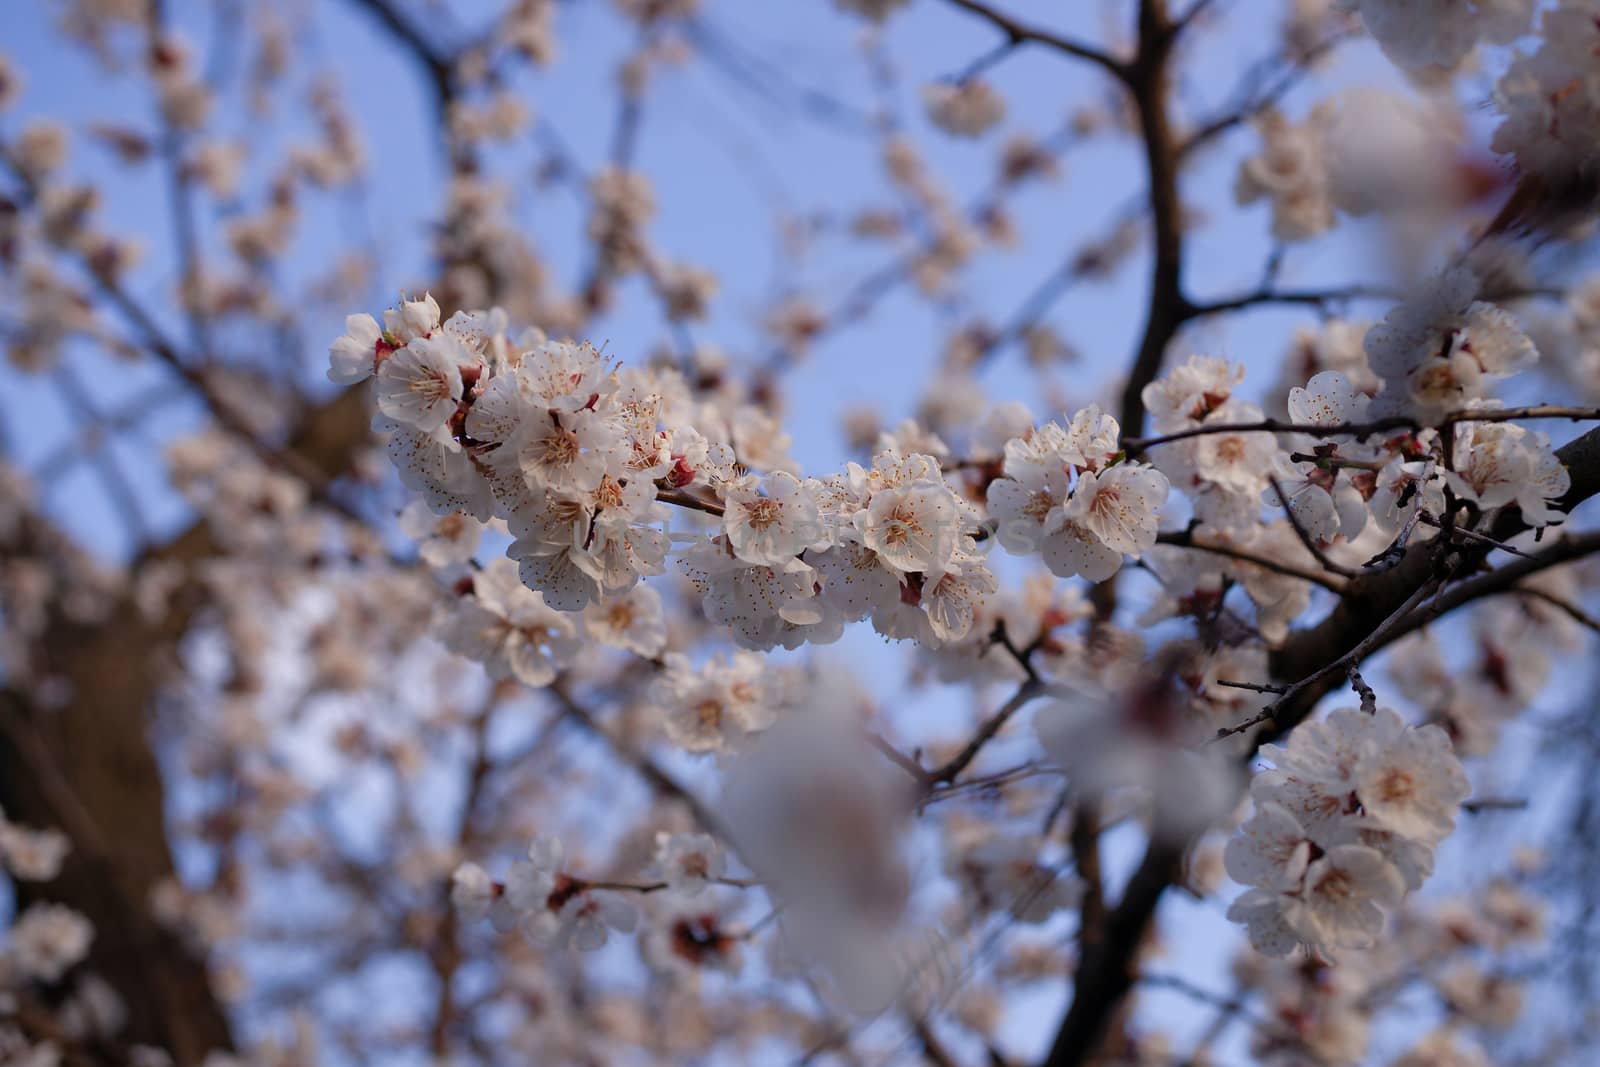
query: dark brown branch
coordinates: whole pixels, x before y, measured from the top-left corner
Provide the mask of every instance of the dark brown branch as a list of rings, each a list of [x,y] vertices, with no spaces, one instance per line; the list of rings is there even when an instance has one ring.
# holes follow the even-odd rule
[[[1266,694],[1282,694],[1287,692],[1287,687],[1279,685],[1256,683],[1241,681],[1217,679],[1215,684],[1226,687],[1235,688]]]
[[[1324,569],[1347,579],[1358,578],[1362,572],[1358,569],[1344,566],[1329,558],[1311,535],[1292,506],[1280,483],[1275,477],[1270,477],[1269,483],[1290,525],[1300,542]]]
[[[1506,797],[1486,797],[1470,799],[1463,802],[1461,806],[1462,810],[1471,814],[1475,814],[1486,811],[1503,810],[1519,810],[1526,809],[1529,805],[1528,798]]]
[[[548,690],[557,700],[566,713],[588,733],[605,743],[615,756],[631,767],[659,794],[682,803],[702,828],[726,840],[730,839],[721,822],[699,798],[664,769],[646,752],[634,746],[600,723],[590,711],[570,693],[564,681],[558,679]]]
[[[702,498],[683,490],[660,490],[655,498],[660,502],[717,516],[724,515],[725,506],[719,502]]]
[[[1198,318],[1265,305],[1298,305],[1320,307],[1360,300],[1398,301],[1404,297],[1403,293],[1383,287],[1353,285],[1335,289],[1290,291],[1264,288],[1252,292],[1191,305],[1187,310],[1187,318]]]
[[[926,785],[928,773],[915,759],[906,755],[879,734],[872,733],[868,735],[868,741],[889,760],[907,772],[918,785]]]
[[[922,1050],[924,1058],[933,1067],[958,1067],[957,1062],[934,1033],[927,1018],[919,1015],[912,1018],[912,1030]]]
[[[1590,630],[1600,632],[1600,621],[1577,605],[1561,597],[1541,589],[1529,587],[1518,587],[1513,590],[1516,594],[1540,601],[1556,608]]]
[[[44,885],[19,885],[19,904],[41,899],[62,902],[87,916],[97,928],[87,965],[111,985],[129,1008],[128,1040],[168,1049],[181,1067],[197,1066],[209,1052],[233,1047],[226,1012],[211,988],[204,963],[178,935],[156,924],[149,911],[150,890],[174,877],[162,776],[150,746],[150,709],[166,680],[173,649],[199,605],[186,589],[178,591],[164,616],[153,620],[129,598],[112,605],[109,616],[94,623],[75,620],[63,610],[70,583],[51,606],[47,629],[33,645],[41,675],[61,679],[66,705],[40,710],[26,693],[6,690],[0,697],[8,727],[0,734],[0,805],[10,817],[32,825],[61,827],[74,843],[60,877]],[[326,479],[345,469],[370,436],[365,399],[354,390],[309,413],[286,447]],[[221,551],[208,525],[200,521],[164,545],[148,548],[132,565],[134,571],[150,563],[197,567]],[[46,558],[43,532],[31,532],[32,544],[7,543],[3,553]]]
[[[211,353],[208,323],[200,284],[202,276],[200,246],[191,177],[186,170],[183,155],[185,134],[168,115],[165,108],[158,108],[161,112],[160,151],[167,184],[179,273],[179,297],[187,318],[192,350],[202,363],[207,362]],[[165,3],[155,0],[148,8],[149,60],[153,68],[159,61],[159,51],[166,34]]]
[[[1131,456],[1161,445],[1213,434],[1266,432],[1299,434],[1316,438],[1349,436],[1361,439],[1398,430],[1419,430],[1472,422],[1503,422],[1524,419],[1555,419],[1575,421],[1600,420],[1600,408],[1544,404],[1504,408],[1474,409],[1452,412],[1431,421],[1407,415],[1396,415],[1363,422],[1313,425],[1295,423],[1277,419],[1266,419],[1253,422],[1205,423],[1158,436],[1125,438],[1120,444]]]
[[[1170,75],[1168,60],[1174,39],[1166,14],[1165,0],[1142,0],[1139,15],[1139,52],[1125,80],[1137,111],[1148,177],[1153,246],[1149,300],[1145,327],[1120,402],[1120,423],[1124,433],[1141,433],[1145,412],[1142,390],[1159,374],[1166,349],[1188,316],[1188,303],[1182,292],[1183,216],[1178,177],[1179,155],[1168,106]]]
[[[1074,806],[1069,831],[1069,842],[1076,872],[1083,885],[1083,897],[1079,912],[1079,941],[1082,951],[1089,951],[1097,945],[1105,917],[1104,883],[1101,870],[1099,844],[1101,809],[1099,800],[1083,795]]]
[[[1124,1001],[1134,982],[1133,962],[1164,890],[1182,876],[1183,846],[1157,838],[1132,877],[1119,903],[1101,925],[1103,932],[1090,951],[1084,953],[1074,979],[1073,998],[1044,1063],[1048,1067],[1071,1067],[1088,1062],[1101,1045],[1111,1018]]]
[[[1600,531],[1563,536],[1537,554],[1518,558],[1492,571],[1462,582],[1441,595],[1437,605],[1408,619],[1376,647],[1382,647],[1419,628],[1438,616],[1485,597],[1510,593],[1540,597],[1539,591],[1520,586],[1519,582],[1544,570],[1600,552]],[[1557,600],[1555,605],[1591,627],[1595,621],[1575,607]]]
[[[1188,307],[1182,287],[1184,221],[1179,184],[1179,147],[1169,110],[1170,56],[1178,32],[1170,20],[1166,0],[1140,0],[1138,15],[1138,52],[1123,78],[1136,108],[1147,170],[1153,246],[1148,308],[1143,333],[1123,391],[1119,412],[1123,433],[1142,434],[1145,415],[1143,389],[1159,374],[1166,350],[1185,320]],[[1073,996],[1045,1061],[1045,1067],[1078,1067],[1094,1058],[1133,981],[1133,958],[1165,887],[1181,877],[1183,852],[1156,854],[1154,846],[1116,907],[1101,924],[1092,943],[1085,946],[1073,979]],[[1108,582],[1097,588],[1097,616],[1109,620],[1114,610],[1115,586]]]
[[[1189,133],[1179,150],[1180,158],[1185,159],[1223,134],[1241,125],[1280,102],[1310,71],[1314,63],[1345,41],[1358,35],[1354,30],[1334,34],[1296,56],[1291,57],[1292,65],[1275,80],[1259,90],[1242,93],[1247,99]],[[1263,74],[1255,80],[1264,80]]]
[[[1413,611],[1438,589],[1444,579],[1436,578],[1418,587],[1389,617],[1349,651],[1292,685],[1276,700],[1250,719],[1230,727],[1219,728],[1213,740],[1219,740],[1247,731],[1257,725],[1276,721],[1280,708],[1291,706],[1302,694],[1316,689],[1319,684],[1342,675],[1349,675],[1365,701],[1370,692],[1354,670],[1369,654],[1393,640],[1393,635],[1408,619]]]
[[[1168,531],[1158,534],[1157,543],[1189,548],[1230,558],[1286,576],[1300,579],[1320,586],[1336,593],[1343,591],[1343,584],[1322,573],[1279,561],[1219,542],[1206,541],[1196,538],[1192,528],[1180,531]]]
[[[1126,81],[1129,76],[1128,65],[1108,54],[1090,46],[1082,44],[1055,33],[1025,24],[979,0],[948,0],[952,5],[984,19],[1003,33],[1012,43],[1035,43],[1096,64],[1120,80]]]
[[[1035,680],[1030,679],[1022,684],[1008,701],[980,725],[974,735],[958,753],[945,763],[927,774],[927,780],[930,787],[941,783],[952,782],[975,758],[981,750],[1006,724],[1013,715],[1034,698],[1042,694],[1044,688]]]
[[[406,18],[404,14],[389,0],[350,0],[354,5],[365,10],[375,18],[383,28],[407,50],[426,75],[436,104],[442,116],[454,95],[453,66],[451,59],[436,49],[434,43]]]
[[[1040,676],[1031,661],[1033,646],[1025,650],[1019,649],[1011,639],[1004,619],[1000,619],[995,625],[991,633],[990,641],[1004,648],[1011,657],[1021,668],[1030,682],[1036,683],[1040,682]]]

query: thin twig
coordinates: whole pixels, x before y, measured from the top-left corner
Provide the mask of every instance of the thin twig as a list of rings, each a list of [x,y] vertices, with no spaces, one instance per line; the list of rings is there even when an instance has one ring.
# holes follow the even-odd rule
[[[1470,799],[1462,803],[1461,807],[1463,811],[1474,814],[1485,811],[1498,810],[1519,810],[1526,809],[1529,805],[1528,798],[1506,797],[1486,797]]]
[[[1519,586],[1511,590],[1517,594],[1546,603],[1560,610],[1588,629],[1600,632],[1600,621],[1576,605],[1567,600],[1545,590],[1526,586]]]
[[[982,723],[971,739],[955,756],[939,767],[928,773],[927,780],[930,787],[941,783],[952,782],[960,772],[968,766],[982,749],[1006,724],[1012,716],[1026,704],[1043,693],[1044,687],[1036,680],[1030,679],[1023,682],[1009,700],[999,709]]]
[[[1412,611],[1443,584],[1443,579],[1436,576],[1423,583],[1388,618],[1345,654],[1292,685],[1276,700],[1250,719],[1230,727],[1219,728],[1209,744],[1243,732],[1263,723],[1273,722],[1281,706],[1294,700],[1300,693],[1308,691],[1324,678],[1360,664],[1369,652],[1387,641],[1392,630],[1404,624]]]
[[[1278,480],[1273,476],[1269,476],[1269,483],[1278,499],[1287,520],[1304,547],[1311,553],[1324,568],[1346,579],[1360,578],[1362,572],[1355,568],[1347,567],[1332,560],[1317,544],[1301,521]]]
[[[1216,679],[1215,684],[1226,687],[1242,689],[1265,694],[1282,694],[1287,692],[1287,687],[1279,685],[1230,680]]]
[[[986,20],[1006,35],[1009,40],[1020,43],[1029,41],[1099,65],[1122,82],[1128,78],[1128,65],[1114,57],[1093,47],[1076,42],[1058,34],[1025,24],[978,0],[948,0],[951,4]]]
[[[1161,532],[1156,539],[1158,543],[1189,548],[1231,558],[1276,573],[1310,582],[1336,593],[1343,592],[1343,584],[1324,574],[1279,561],[1221,542],[1203,541],[1194,536],[1193,530]]]
[[[1250,422],[1205,423],[1158,436],[1123,438],[1121,446],[1131,456],[1161,445],[1206,435],[1261,432],[1297,434],[1312,438],[1349,437],[1363,439],[1382,433],[1400,430],[1416,431],[1472,422],[1503,422],[1524,419],[1557,419],[1575,421],[1600,420],[1600,408],[1553,405],[1533,405],[1496,409],[1472,409],[1452,412],[1434,420],[1423,420],[1411,415],[1396,415],[1365,422],[1326,424],[1299,424],[1277,419],[1267,419]]]
[[[891,761],[903,769],[920,785],[926,785],[928,772],[914,758],[907,756],[878,733],[869,733],[868,738],[869,742]]]

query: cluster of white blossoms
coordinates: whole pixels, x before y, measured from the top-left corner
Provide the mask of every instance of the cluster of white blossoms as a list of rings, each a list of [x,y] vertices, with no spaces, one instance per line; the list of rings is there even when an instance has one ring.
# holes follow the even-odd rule
[[[1282,957],[1301,944],[1324,950],[1371,947],[1383,927],[1385,908],[1392,908],[1432,872],[1433,850],[1452,830],[1460,804],[1470,792],[1467,779],[1444,731],[1436,726],[1410,727],[1393,710],[1342,708],[1323,721],[1305,723],[1291,735],[1287,746],[1265,745],[1261,754],[1274,765],[1251,782],[1254,813],[1225,848],[1225,868],[1232,879],[1250,887],[1230,908],[1229,917],[1247,926],[1252,945],[1265,954]]]
[[[956,824],[944,851],[943,872],[969,896],[974,906],[982,912],[1003,911],[1022,924],[1042,924],[1064,909],[1075,906],[1081,894],[1081,885],[1054,870],[1042,860],[1040,839],[1016,833],[998,833],[988,823]]]
[[[1388,313],[1383,322],[1369,329],[1364,342],[1370,368],[1384,383],[1374,402],[1373,415],[1408,414],[1426,420],[1460,409],[1485,396],[1487,387],[1494,381],[1527,369],[1538,361],[1539,353],[1512,315],[1479,297],[1481,282],[1471,267],[1460,265],[1441,273]]]
[[[1316,1063],[1328,1067],[1381,1063],[1394,1067],[1485,1067],[1489,1063],[1472,1033],[1480,1027],[1501,1030],[1521,1011],[1526,978],[1519,961],[1545,938],[1542,902],[1519,883],[1538,876],[1542,860],[1525,849],[1517,849],[1509,872],[1498,874],[1466,896],[1410,895],[1380,942],[1367,951],[1341,957],[1336,964],[1316,956],[1265,958],[1247,947],[1237,953],[1231,970],[1240,987],[1258,992],[1261,1013],[1252,1024],[1249,1049],[1261,1062],[1280,1065]],[[1418,975],[1417,993],[1434,997],[1445,1010],[1436,1029],[1411,1037],[1409,1049],[1393,1059],[1393,1050],[1408,1047],[1385,1040],[1383,1011],[1394,999],[1398,975]]]
[[[1294,532],[1262,523],[1262,507],[1286,506],[1297,526],[1318,544],[1355,540],[1370,525],[1385,534],[1394,535],[1419,508],[1439,515],[1443,505],[1444,466],[1437,433],[1430,430],[1389,435],[1377,440],[1341,435],[1280,436],[1259,430],[1215,430],[1151,446],[1152,462],[1191,503],[1195,520],[1236,544],[1282,559],[1281,543]],[[1195,355],[1146,387],[1143,394],[1154,428],[1162,434],[1184,433],[1212,426],[1250,426],[1263,422],[1262,409],[1231,396],[1243,375],[1242,367],[1217,358]],[[1365,422],[1373,403],[1340,371],[1322,371],[1288,393],[1287,410],[1293,424],[1323,428]],[[1195,562],[1185,554],[1166,553],[1156,565],[1164,584],[1181,600],[1226,568],[1212,561]],[[1304,604],[1299,598],[1278,605],[1285,592],[1267,575],[1243,578],[1259,608],[1287,623]],[[1559,497],[1565,490],[1556,475],[1520,491]],[[1543,447],[1541,462],[1555,462],[1547,438],[1525,435],[1529,447]],[[1542,523],[1549,513],[1542,497],[1529,520]],[[1496,494],[1486,498],[1485,508],[1504,502]]]
[[[1272,233],[1282,241],[1304,240],[1328,230],[1334,223],[1334,212],[1328,189],[1326,153],[1318,126],[1320,115],[1315,114],[1300,125],[1293,124],[1277,110],[1270,110],[1252,122],[1263,143],[1259,153],[1242,161],[1235,183],[1234,196],[1240,205],[1269,200],[1273,211]]]
[[[54,829],[34,830],[9,821],[0,811],[0,870],[19,880],[39,882],[52,880],[57,876],[70,848],[70,843],[66,835]]]
[[[1262,142],[1259,152],[1241,161],[1234,188],[1235,201],[1243,205],[1266,199],[1272,207],[1272,235],[1283,241],[1306,241],[1333,228],[1337,212],[1358,217],[1376,212],[1427,211],[1458,202],[1469,192],[1465,177],[1452,166],[1462,138],[1462,122],[1442,105],[1372,88],[1357,88],[1319,103],[1302,122],[1293,123],[1273,108],[1251,121]]]
[[[1005,101],[989,83],[979,78],[969,78],[956,83],[938,83],[925,86],[922,90],[923,101],[930,119],[944,132],[961,137],[977,137],[999,124],[1005,116]]]
[[[1533,0],[1339,0],[1340,6],[1360,14],[1364,26],[1394,63],[1422,83],[1439,82],[1463,66],[1480,44],[1509,45],[1530,34],[1536,10],[1538,48],[1512,54],[1494,89],[1494,102],[1502,117],[1491,148],[1512,158],[1521,173],[1541,177],[1556,194],[1576,178],[1593,179],[1600,149],[1600,73],[1592,59],[1600,45],[1600,4],[1595,0],[1563,0],[1544,8]],[[1235,194],[1241,204],[1268,197],[1274,206],[1274,234],[1284,240],[1304,240],[1332,227],[1335,207],[1353,214],[1409,207],[1427,210],[1471,192],[1470,170],[1453,165],[1462,123],[1444,118],[1435,105],[1422,105],[1391,94],[1362,90],[1318,106],[1305,121],[1295,126],[1272,110],[1254,122],[1264,142],[1262,152],[1242,163]]]
[[[631,933],[637,922],[636,910],[614,889],[597,889],[563,871],[564,849],[560,839],[542,834],[532,839],[525,858],[513,864],[503,881],[494,881],[478,864],[466,863],[455,869],[452,880],[452,901],[464,920],[477,921],[487,918],[501,931],[518,929],[536,945],[592,951],[605,945],[610,930]]]
[[[1493,137],[1494,150],[1513,155],[1522,171],[1564,181],[1582,173],[1592,179],[1600,151],[1600,75],[1594,56],[1600,47],[1600,4],[1594,0],[1564,0],[1541,13],[1540,46],[1534,53],[1516,56],[1495,88],[1495,101],[1504,118]]]
[[[662,719],[668,739],[690,752],[717,752],[773,725],[780,698],[773,674],[760,654],[740,650],[727,659],[714,658],[696,668],[680,653],[668,653],[664,658],[664,669],[653,685],[653,696],[662,713]]]
[[[470,579],[470,586],[438,628],[439,638],[451,651],[483,664],[492,680],[512,678],[535,688],[551,684],[560,668],[569,664],[579,648],[578,628],[571,616],[547,607],[541,594],[522,585],[515,565],[508,560],[496,559]]]
[[[1014,554],[1040,553],[1050,571],[1060,577],[1079,575],[1099,583],[1118,571],[1126,554],[1136,558],[1155,544],[1160,510],[1170,489],[1166,475],[1146,464],[1127,460],[1120,451],[1118,422],[1095,405],[1079,411],[1065,428],[1051,421],[1005,444],[1002,476],[988,486],[987,499],[998,542]]]
[[[1513,317],[1493,304],[1475,299],[1477,283],[1469,268],[1459,267],[1445,273],[1366,332],[1365,347],[1370,368],[1381,382],[1375,397],[1364,394],[1341,371],[1323,371],[1289,394],[1288,411],[1295,424],[1328,428],[1396,415],[1416,419],[1422,430],[1361,438],[1325,434],[1301,442],[1279,474],[1281,489],[1300,524],[1315,540],[1354,539],[1371,522],[1386,535],[1401,530],[1419,509],[1437,518],[1443,510],[1445,489],[1485,510],[1516,504],[1531,527],[1561,521],[1562,513],[1549,506],[1569,491],[1570,477],[1545,434],[1491,418],[1501,404],[1484,396],[1489,384],[1535,364],[1539,354]],[[1428,425],[1454,419],[1447,457],[1444,436]],[[1472,421],[1467,413],[1483,411],[1490,421]]]
[[[656,601],[633,596],[641,576],[663,574],[669,549],[664,502],[721,519],[719,531],[693,538],[680,563],[703,597],[706,616],[750,650],[835,641],[847,623],[869,618],[880,633],[936,647],[965,638],[997,582],[977,550],[984,516],[953,487],[935,456],[891,447],[876,454],[870,469],[851,463],[844,473],[801,479],[754,439],[774,435],[710,401],[696,402],[676,370],[619,368],[589,344],[550,341],[534,330],[510,342],[501,312],[460,312],[441,324],[436,302],[426,297],[385,312],[384,325],[355,314],[330,349],[330,379],[345,384],[376,377],[377,420],[405,485],[419,493],[444,526],[409,517],[435,560],[467,556],[481,523],[503,519],[514,539],[507,552],[534,598],[516,595],[503,567],[485,569],[444,635],[450,646],[534,685],[546,684],[568,656],[576,629],[561,614],[583,611],[589,634],[653,657],[662,647]],[[1168,480],[1149,466],[1120,457],[1117,422],[1093,407],[1078,413],[1066,429],[1052,422],[1005,442],[1004,477],[989,486],[989,504],[1002,544],[1012,552],[1042,552],[1053,573],[1103,580],[1152,545]]]
[[[94,927],[83,915],[62,904],[38,902],[29,906],[15,921],[7,932],[7,942],[0,954],[0,977],[10,971],[23,979],[51,983],[55,982],[87,955],[94,936]]]
[[[1192,437],[1152,448],[1153,463],[1181,491],[1189,497],[1196,517],[1212,527],[1244,535],[1259,524],[1262,498],[1279,455],[1277,440],[1266,432],[1217,433]],[[1232,398],[1232,390],[1243,380],[1244,368],[1221,358],[1194,356],[1145,387],[1142,395],[1155,433],[1168,434],[1212,424],[1254,423],[1265,418],[1259,406]]]
[[[1400,694],[1448,731],[1458,754],[1464,757],[1487,756],[1498,746],[1501,726],[1520,712],[1549,682],[1558,664],[1582,647],[1584,625],[1542,596],[1562,603],[1585,593],[1572,569],[1555,568],[1525,580],[1520,586],[1527,595],[1489,601],[1474,612],[1469,635],[1446,646],[1428,629],[1397,642],[1389,656],[1387,674]]]
[[[1419,77],[1434,77],[1452,72],[1482,42],[1505,44],[1527,33],[1535,5],[1534,0],[1340,0],[1342,7],[1359,12],[1365,27],[1394,64]]]
[[[549,686],[559,671],[571,664],[586,641],[623,649],[648,659],[658,656],[666,645],[666,617],[658,592],[643,585],[589,605],[580,613],[560,612],[549,606],[540,592],[524,586],[515,564],[507,559],[495,559],[457,584],[458,599],[440,620],[436,634],[450,651],[484,664],[491,679],[513,678],[529,687]]]
[[[996,591],[997,582],[975,547],[980,515],[946,481],[938,461],[932,455],[879,452],[870,470],[851,463],[845,473],[801,481],[781,471],[758,480],[748,476],[724,482],[723,532],[688,549],[681,564],[705,599],[706,617],[730,630],[741,646],[758,649],[835,641],[846,623],[869,618],[880,634],[934,645],[966,637],[981,602]]]
[[[514,862],[502,882],[491,878],[483,868],[472,862],[462,864],[452,873],[452,902],[464,921],[488,919],[502,932],[518,930],[536,945],[592,951],[605,945],[611,932],[632,933],[639,917],[625,895],[662,892],[689,917],[689,931],[679,930],[675,936],[693,935],[696,926],[705,934],[716,926],[715,913],[692,903],[711,884],[745,885],[724,879],[725,858],[714,838],[707,834],[658,832],[650,872],[660,881],[635,883],[584,880],[564,870],[565,851],[559,838],[539,834],[532,839],[525,859]],[[670,923],[669,932],[683,924]]]
[[[6,987],[14,981],[52,983],[59,981],[67,971],[86,957],[94,937],[94,926],[86,917],[66,905],[37,901],[15,916],[0,947],[0,1003],[4,1003]],[[0,875],[21,882],[47,882],[57,878],[70,848],[68,836],[54,829],[35,830],[10,821],[0,811]]]
[[[1571,484],[1570,474],[1554,454],[1549,436],[1509,422],[1464,422],[1456,428],[1452,451],[1453,461],[1443,476],[1458,498],[1474,502],[1483,510],[1515,504],[1527,524],[1535,528],[1562,521],[1565,514],[1549,505],[1567,492]],[[1489,412],[1499,406],[1490,402],[1478,402],[1471,406]]]

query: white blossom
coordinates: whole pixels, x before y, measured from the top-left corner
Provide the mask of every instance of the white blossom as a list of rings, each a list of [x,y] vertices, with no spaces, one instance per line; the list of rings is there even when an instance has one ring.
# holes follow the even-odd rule
[[[10,929],[4,958],[25,977],[48,983],[56,982],[73,966],[85,958],[94,937],[93,925],[83,916],[63,904],[36,902],[22,912]]]
[[[933,84],[924,87],[921,94],[930,119],[944,132],[961,137],[976,137],[998,125],[1005,116],[1005,102],[989,83],[979,78],[970,78],[954,84]]]
[[[1534,4],[1527,0],[1346,0],[1344,5],[1360,12],[1364,25],[1394,63],[1412,74],[1433,75],[1449,72],[1462,63],[1482,39],[1505,43],[1526,31]]]
[[[723,525],[729,545],[737,557],[750,563],[779,567],[817,542],[822,530],[817,503],[806,485],[787,472],[775,471],[760,482],[748,477],[725,486]]]
[[[1228,875],[1238,882],[1275,891],[1292,888],[1300,884],[1310,863],[1312,843],[1294,815],[1280,805],[1268,802],[1258,805],[1253,815],[1240,829],[1240,835],[1230,839],[1225,849],[1224,858]]]
[[[383,316],[384,332],[392,337],[396,346],[408,344],[412,340],[427,337],[440,327],[440,308],[429,292],[420,300],[403,301],[399,307],[385,310]]]
[[[1476,502],[1483,510],[1514,504],[1520,509],[1523,520],[1535,527],[1561,521],[1565,515],[1550,505],[1564,496],[1571,486],[1571,477],[1555,454],[1548,436],[1509,422],[1463,422],[1455,427],[1453,464],[1443,475],[1458,497]]]
[[[666,619],[660,595],[654,588],[640,584],[626,592],[613,595],[589,605],[584,611],[584,631],[589,637],[647,658],[658,656],[667,644]]]
[[[1164,434],[1178,431],[1204,422],[1227,402],[1244,377],[1244,366],[1222,358],[1193,355],[1146,385],[1141,395],[1154,431]]]
[[[1307,240],[1331,228],[1335,220],[1328,184],[1328,166],[1321,128],[1323,116],[1319,114],[1296,127],[1272,109],[1253,122],[1263,141],[1261,153],[1242,162],[1233,193],[1241,205],[1267,198],[1273,206],[1273,235],[1283,241]]]
[[[473,360],[472,354],[451,336],[440,335],[416,338],[384,360],[377,373],[377,401],[379,410],[387,417],[423,433],[430,433],[444,427],[457,410],[463,394],[462,366]]]
[[[1541,44],[1536,52],[1515,57],[1495,87],[1495,102],[1505,117],[1493,136],[1494,150],[1512,155],[1523,172],[1559,183],[1593,168],[1600,125],[1600,78],[1593,62],[1594,49],[1600,45],[1600,26],[1596,25],[1592,0],[1563,0],[1541,14]]]
[[[659,831],[655,836],[654,863],[671,892],[687,897],[699,895],[709,883],[723,877],[724,859],[714,838],[705,833],[673,834]]]
[[[1077,525],[1114,552],[1137,556],[1155,544],[1158,512],[1170,489],[1166,477],[1152,468],[1130,463],[1108,468],[1100,472],[1088,471],[1081,475],[1064,510],[1068,523]]]
[[[1534,364],[1539,354],[1515,320],[1502,309],[1476,298],[1480,283],[1469,267],[1460,266],[1444,272],[1395,308],[1366,334],[1365,348],[1371,368],[1385,382],[1375,413],[1399,412],[1429,418],[1460,409],[1483,395],[1485,380],[1507,376]]]
[[[506,559],[496,559],[473,577],[471,594],[460,598],[450,616],[441,625],[440,638],[450,650],[483,663],[492,678],[514,678],[531,687],[545,687],[553,681],[559,668],[567,663],[576,652],[576,626],[568,616],[549,607],[541,594],[522,585],[517,565]]]
[[[941,569],[949,564],[956,550],[962,516],[961,507],[953,492],[941,479],[924,478],[874,492],[866,509],[857,515],[856,524],[862,543],[875,552],[890,567],[903,572],[927,572]]]
[[[480,921],[488,917],[498,895],[496,885],[484,869],[473,863],[465,863],[458,866],[452,875],[451,897],[452,903],[465,921]]]
[[[776,696],[768,680],[762,658],[742,650],[726,660],[713,659],[697,669],[680,653],[667,653],[664,669],[651,691],[663,715],[662,723],[669,739],[691,752],[715,752],[770,727],[776,719]]]
[[[66,835],[54,829],[32,830],[9,821],[0,812],[0,867],[17,879],[36,882],[50,881],[58,875],[71,846]]]
[[[346,333],[332,343],[329,350],[330,366],[327,373],[329,380],[341,385],[353,385],[375,374],[381,357],[386,354],[386,346],[377,323],[369,314],[352,314],[345,319]]]
[[[401,532],[418,541],[418,556],[429,566],[440,568],[467,562],[475,554],[485,525],[470,515],[456,512],[437,515],[420,499],[408,505],[401,515],[399,524]]]

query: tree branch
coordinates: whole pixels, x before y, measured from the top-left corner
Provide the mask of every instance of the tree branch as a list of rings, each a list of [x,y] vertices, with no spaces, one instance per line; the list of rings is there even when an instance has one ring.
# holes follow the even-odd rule
[[[954,6],[984,19],[1005,34],[1014,44],[1035,43],[1098,65],[1121,81],[1126,81],[1130,75],[1128,65],[1114,57],[1093,47],[1076,42],[1058,34],[1025,24],[979,0],[947,0]]]
[[[1140,454],[1158,446],[1207,435],[1262,432],[1299,434],[1314,438],[1349,436],[1361,439],[1397,430],[1418,430],[1474,422],[1492,423],[1528,419],[1555,419],[1575,421],[1600,420],[1600,408],[1553,405],[1532,405],[1506,408],[1470,409],[1452,412],[1434,420],[1424,420],[1410,415],[1395,415],[1365,422],[1329,424],[1299,424],[1271,418],[1252,422],[1206,423],[1159,436],[1124,438],[1120,444],[1130,456]]]
[[[975,758],[981,750],[1006,724],[1012,716],[1031,700],[1043,693],[1044,689],[1037,679],[1033,678],[1023,682],[1009,700],[991,716],[983,722],[970,740],[955,756],[939,767],[927,772],[926,779],[929,787],[954,780]]]
[[[1168,109],[1169,70],[1167,62],[1174,39],[1166,14],[1165,0],[1142,0],[1139,16],[1140,50],[1125,79],[1137,110],[1149,181],[1148,191],[1153,231],[1153,249],[1147,318],[1139,347],[1123,391],[1119,418],[1124,433],[1141,433],[1145,414],[1142,390],[1159,374],[1166,349],[1188,315],[1188,303],[1182,292],[1183,221],[1178,179],[1179,155]]]

